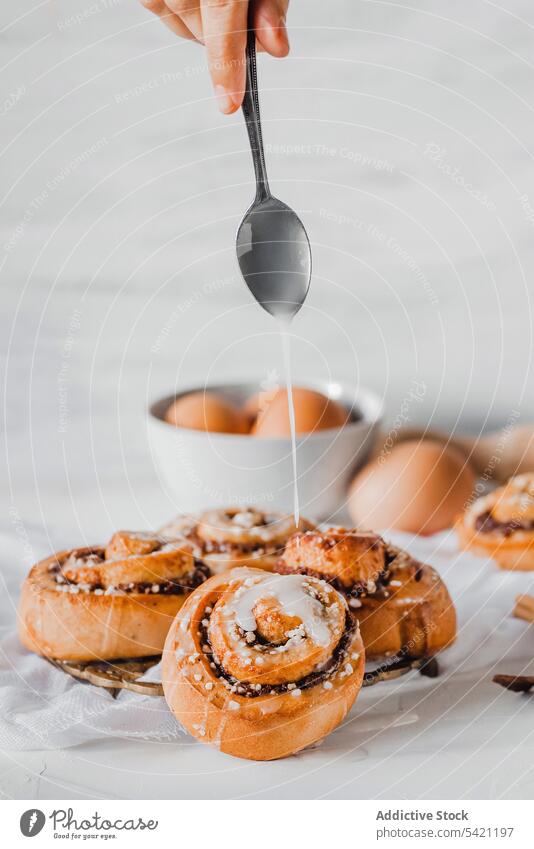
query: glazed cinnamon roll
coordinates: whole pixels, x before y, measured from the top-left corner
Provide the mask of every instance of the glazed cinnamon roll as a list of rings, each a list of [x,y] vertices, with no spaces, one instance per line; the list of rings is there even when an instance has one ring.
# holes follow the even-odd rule
[[[166,641],[163,658],[163,685],[167,702],[177,718],[193,736],[229,754],[248,759],[269,760],[289,755],[319,740],[335,728],[345,717],[361,688],[364,666],[364,651],[357,624],[342,596],[326,582],[303,575],[274,575],[258,569],[240,568],[213,577],[192,593],[171,627]]]
[[[29,649],[45,656],[60,660],[89,661],[151,656],[161,652],[169,626],[189,593],[210,576],[207,567],[195,560],[191,547],[183,543],[174,543],[151,534],[122,531],[115,534],[106,547],[86,547],[58,553],[35,565],[24,582],[19,607],[19,632],[22,643]]]
[[[267,512],[248,507],[236,508],[208,510],[199,516],[180,516],[160,529],[159,533],[170,539],[184,539],[193,545],[195,556],[207,565],[213,573],[219,573],[235,567],[247,565],[257,568],[273,571],[287,541],[296,530],[303,530],[314,527],[308,520],[301,519],[297,529],[292,516],[274,512]]]
[[[434,569],[417,561],[405,552],[387,543],[376,534],[354,530],[332,529],[326,531],[294,536],[288,543],[277,569],[285,573],[302,572],[324,578],[345,594],[358,619],[367,657],[372,659],[401,653],[408,657],[417,658],[433,655],[454,640],[456,629],[455,610],[446,587]]]
[[[534,474],[527,473],[510,479],[507,484],[478,499],[461,515],[456,524],[456,528],[461,546],[477,555],[492,557],[502,569],[534,571]]]

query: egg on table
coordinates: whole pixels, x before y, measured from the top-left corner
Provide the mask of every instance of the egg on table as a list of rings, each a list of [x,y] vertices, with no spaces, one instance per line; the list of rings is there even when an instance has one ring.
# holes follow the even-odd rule
[[[394,447],[389,454],[382,454],[365,466],[357,475],[350,488],[348,506],[352,520],[361,527],[369,527],[375,529],[396,529],[423,535],[429,535],[451,527],[455,518],[467,505],[474,489],[476,477],[465,456],[459,449],[433,440],[409,440]]]
[[[293,399],[295,418],[296,434],[305,434],[327,429],[342,427],[348,420],[349,414],[345,408],[335,400],[330,399],[321,393],[304,387],[293,387]],[[255,437],[290,437],[289,410],[287,389],[279,389],[268,403],[259,412],[251,432]]]
[[[170,405],[165,414],[165,419],[169,424],[179,427],[218,433],[243,434],[248,432],[250,425],[248,418],[243,411],[226,399],[216,393],[208,392],[193,392],[178,398]]]

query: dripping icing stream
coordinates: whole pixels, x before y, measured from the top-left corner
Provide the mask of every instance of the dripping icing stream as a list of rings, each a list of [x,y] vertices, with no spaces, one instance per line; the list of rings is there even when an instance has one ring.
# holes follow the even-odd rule
[[[289,325],[291,320],[281,316],[278,321],[283,351],[285,375],[289,420],[291,439],[291,449],[293,480],[293,511],[295,528],[298,528],[300,516],[300,512],[298,488],[297,454],[296,447],[296,427],[291,374]]]

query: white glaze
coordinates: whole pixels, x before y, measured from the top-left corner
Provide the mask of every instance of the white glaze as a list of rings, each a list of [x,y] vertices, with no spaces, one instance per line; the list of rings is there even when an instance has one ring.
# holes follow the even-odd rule
[[[231,618],[246,632],[255,631],[257,626],[253,608],[260,599],[274,598],[280,605],[285,614],[298,617],[302,622],[307,634],[317,645],[324,646],[329,644],[331,633],[324,606],[318,600],[311,597],[308,592],[309,580],[305,575],[271,575],[259,579],[250,586],[243,586],[234,599],[226,605],[226,615]]]
[[[243,528],[251,528],[255,526],[256,522],[256,514],[251,511],[242,511],[242,512],[235,514],[232,520],[238,527]]]

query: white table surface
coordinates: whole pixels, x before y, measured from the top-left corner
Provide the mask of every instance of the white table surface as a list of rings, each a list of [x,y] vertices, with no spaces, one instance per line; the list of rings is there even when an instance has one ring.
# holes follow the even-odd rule
[[[264,379],[282,367],[269,318],[256,308],[237,275],[233,245],[235,227],[250,198],[252,173],[242,119],[217,115],[200,48],[177,40],[135,3],[73,0],[35,4],[22,0],[1,6],[2,198],[0,264],[3,285],[0,336],[4,368],[2,529],[25,534],[30,558],[33,534],[45,532],[52,547],[104,539],[115,527],[151,527],[173,514],[172,498],[163,490],[146,445],[145,402],[182,384],[240,378]],[[286,62],[260,59],[264,128],[272,187],[302,214],[313,244],[314,278],[309,300],[293,329],[296,378],[337,376],[370,386],[385,398],[390,422],[394,420],[415,379],[425,384],[424,399],[410,406],[410,422],[478,431],[503,424],[510,415],[532,420],[532,321],[534,185],[534,10],[529,0],[400,2],[341,0],[330,4],[326,23],[322,3],[294,2],[290,16],[293,50]],[[351,723],[354,748],[339,750],[335,733],[320,749],[280,763],[263,765],[236,762],[190,742],[178,748],[113,740],[61,752],[0,754],[0,794],[14,798],[292,796],[375,797],[532,797],[532,700],[494,699],[489,677],[465,672],[435,690],[419,679],[390,688],[373,720],[380,727],[405,720],[369,741],[369,727]],[[455,706],[440,722],[444,700]]]

